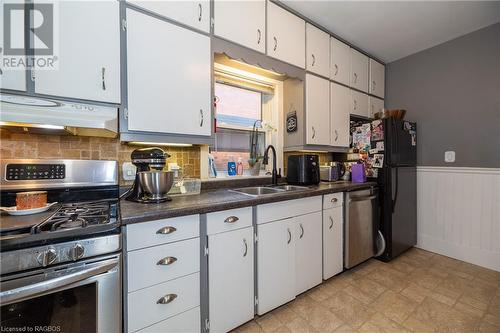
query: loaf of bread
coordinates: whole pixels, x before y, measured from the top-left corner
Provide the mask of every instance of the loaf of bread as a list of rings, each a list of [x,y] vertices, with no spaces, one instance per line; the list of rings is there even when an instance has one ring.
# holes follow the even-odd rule
[[[47,191],[32,191],[30,192],[22,192],[16,193],[16,206],[17,210],[21,210],[32,209],[36,208],[45,207],[47,203]]]

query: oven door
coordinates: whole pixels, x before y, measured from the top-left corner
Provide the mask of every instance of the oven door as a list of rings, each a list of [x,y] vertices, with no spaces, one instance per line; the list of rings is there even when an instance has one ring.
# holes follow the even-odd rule
[[[33,272],[27,272],[6,278],[2,277],[0,288],[1,322],[1,331],[17,331],[22,330],[28,332],[95,332],[104,333],[121,331],[121,275],[120,271],[121,259],[120,253],[110,256],[100,257],[66,265],[56,266]]]

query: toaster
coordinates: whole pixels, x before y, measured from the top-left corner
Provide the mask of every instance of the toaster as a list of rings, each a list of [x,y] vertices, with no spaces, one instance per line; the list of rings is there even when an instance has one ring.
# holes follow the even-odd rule
[[[320,166],[320,180],[326,182],[331,182],[340,180],[342,176],[343,176],[345,172],[345,168],[343,164],[338,162],[331,162],[327,165],[324,165]]]
[[[319,155],[310,155],[306,154],[304,155],[292,155],[288,156],[287,165],[287,181],[289,184],[302,185],[314,185],[320,182]]]

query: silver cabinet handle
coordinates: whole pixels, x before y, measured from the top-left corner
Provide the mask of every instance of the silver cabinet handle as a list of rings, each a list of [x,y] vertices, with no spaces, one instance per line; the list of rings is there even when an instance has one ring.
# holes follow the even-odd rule
[[[199,16],[198,14],[198,21],[201,22],[202,18],[202,5],[200,2],[198,5]]]
[[[313,131],[312,135],[312,139],[314,139],[316,135],[316,132],[314,126],[312,126],[312,133]]]
[[[239,218],[235,216],[231,216],[227,218],[223,221],[226,223],[234,223],[238,221],[239,219]]]
[[[202,109],[200,109],[200,122],[199,126],[202,127],[204,122],[204,114]]]
[[[312,62],[311,66],[314,66],[315,64],[315,56],[316,55],[312,54]]]
[[[243,239],[243,241],[245,248],[244,252],[243,257],[246,257],[248,252],[248,245],[246,239]]]
[[[338,132],[335,128],[334,133],[335,131],[335,141],[339,140],[338,139]]]
[[[357,100],[353,100],[353,101],[354,107],[353,105],[354,110],[357,110]]]
[[[352,83],[357,83],[357,77],[358,77],[357,73],[353,73],[354,77],[354,82]]]
[[[105,67],[102,67],[101,72],[102,86],[102,90],[106,90],[105,75]]]
[[[289,237],[287,243],[288,244],[290,244],[292,237],[292,236],[291,232],[289,228],[287,228],[288,235]]]
[[[158,234],[170,234],[176,231],[177,229],[175,227],[169,226],[167,226],[160,229],[155,233]]]
[[[260,29],[257,29],[258,35],[258,39],[257,44],[260,44],[261,40],[262,34]]]
[[[335,203],[339,200],[338,199],[334,197],[334,198],[331,199],[332,204],[333,203]]]
[[[160,259],[157,263],[157,265],[163,265],[165,266],[170,265],[176,262],[177,260],[177,258],[175,257],[167,256],[167,257]]]
[[[167,294],[159,299],[156,303],[159,304],[166,304],[170,303],[175,300],[178,296],[177,294]]]
[[[372,81],[372,92],[375,91],[376,86],[376,82],[374,81]]]
[[[338,73],[339,68],[337,64],[334,64],[335,70],[334,75],[335,77]]]
[[[302,223],[299,223],[299,226],[301,230],[301,234],[300,234],[299,238],[302,239],[304,235],[304,229]]]
[[[333,225],[334,222],[332,217],[330,215],[329,218],[331,222],[330,227],[329,225],[329,229],[332,229]]]
[[[276,51],[277,47],[277,44],[278,42],[276,37],[273,37],[274,41],[274,44],[273,51]]]

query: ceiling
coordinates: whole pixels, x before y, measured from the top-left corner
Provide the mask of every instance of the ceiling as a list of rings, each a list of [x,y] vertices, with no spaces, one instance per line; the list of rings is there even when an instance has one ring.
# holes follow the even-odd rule
[[[361,49],[387,63],[391,62],[498,22],[500,22],[500,1],[351,1],[281,0],[282,3]]]

